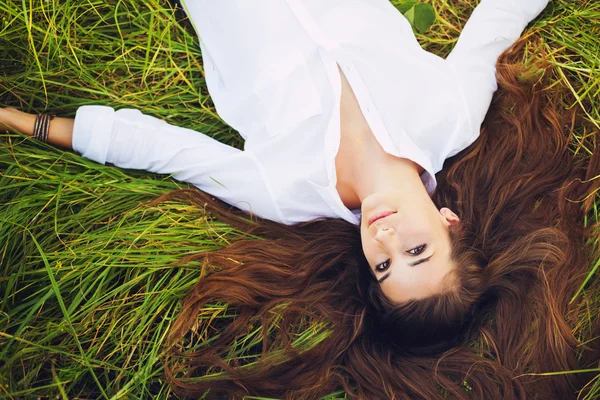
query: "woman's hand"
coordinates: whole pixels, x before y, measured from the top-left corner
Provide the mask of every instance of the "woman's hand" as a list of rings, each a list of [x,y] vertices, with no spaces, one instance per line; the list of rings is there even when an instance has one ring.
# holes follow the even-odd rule
[[[6,108],[0,108],[0,131],[17,132],[24,134],[28,136],[33,136],[35,122],[37,115],[26,113],[11,107]],[[73,133],[74,119],[68,118],[54,118],[49,125],[48,143],[67,148],[72,148],[72,137]]]
[[[36,117],[35,115],[23,112],[11,107],[6,108],[0,108],[0,130],[11,132],[19,132],[32,137]]]

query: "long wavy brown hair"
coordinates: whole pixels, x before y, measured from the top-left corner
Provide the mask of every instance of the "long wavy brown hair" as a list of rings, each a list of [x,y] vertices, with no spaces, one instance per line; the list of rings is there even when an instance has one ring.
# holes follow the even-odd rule
[[[594,129],[581,120],[576,109],[564,110],[564,92],[556,85],[550,86],[552,70],[540,62],[534,68],[521,64],[523,41],[501,57],[497,69],[499,87],[477,141],[445,164],[433,199],[438,207],[449,206],[463,221],[451,234],[459,284],[456,289],[436,296],[399,305],[391,304],[383,295],[363,256],[358,227],[341,220],[323,219],[290,226],[249,217],[195,190],[182,190],[160,197],[155,203],[171,199],[184,200],[210,210],[214,217],[248,233],[245,237],[220,250],[185,257],[180,263],[202,260],[206,268],[184,302],[181,314],[174,323],[167,341],[166,376],[177,393],[197,397],[209,390],[208,398],[239,397],[250,394],[272,397],[315,398],[343,388],[351,397],[362,399],[526,399],[574,399],[591,376],[572,374],[543,376],[538,373],[583,369],[598,362],[597,327],[578,329],[578,317],[599,295],[599,287],[590,285],[581,293],[577,293],[598,253],[589,244],[591,235],[598,235],[598,225],[584,223],[600,185],[600,151],[575,154],[569,149],[576,139],[587,135],[587,148],[595,149]],[[261,345],[245,349],[252,362],[232,355],[239,339],[260,327]],[[198,316],[215,303],[226,303],[229,316],[199,325]],[[186,350],[200,332],[211,338],[204,345]],[[303,339],[307,329],[321,341],[308,345]]]

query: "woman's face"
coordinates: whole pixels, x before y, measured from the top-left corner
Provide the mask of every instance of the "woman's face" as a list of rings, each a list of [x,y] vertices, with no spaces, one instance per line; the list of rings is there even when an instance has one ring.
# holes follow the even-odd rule
[[[396,303],[423,298],[439,293],[453,285],[454,265],[451,259],[451,246],[448,228],[460,220],[451,210],[444,208],[438,211],[433,202],[415,202],[407,201],[405,196],[397,196],[394,192],[373,194],[362,202],[361,238],[364,253],[372,271],[387,298]]]

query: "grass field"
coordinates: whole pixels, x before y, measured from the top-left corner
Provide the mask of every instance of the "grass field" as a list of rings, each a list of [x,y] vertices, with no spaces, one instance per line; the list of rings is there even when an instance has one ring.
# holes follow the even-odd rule
[[[173,262],[191,252],[207,251],[234,240],[240,234],[223,224],[206,219],[203,211],[176,201],[148,207],[147,202],[183,184],[162,176],[95,164],[75,154],[44,145],[17,134],[2,134],[0,138],[0,399],[57,398],[151,398],[166,399],[172,395],[163,380],[162,342],[180,307],[180,302],[198,277],[199,266],[171,267]],[[227,143],[241,146],[240,137],[218,118],[204,85],[200,52],[195,34],[182,12],[163,0],[11,0],[0,2],[0,106],[14,106],[29,112],[49,111],[64,116],[73,116],[79,106],[89,104],[132,107],[175,124],[200,131]],[[600,3],[596,0],[553,0],[541,17],[526,31],[533,43],[541,39],[551,64],[556,68],[555,84],[568,86],[573,100],[564,107],[582,107],[589,121],[600,126],[600,109],[595,102],[600,90]],[[424,47],[442,56],[447,55],[476,2],[463,0],[431,0],[438,15],[434,26],[418,38]],[[207,306],[201,319],[225,317],[224,305]],[[600,399],[600,370],[587,397]],[[590,284],[598,284],[597,265],[590,265]],[[536,59],[539,52],[527,49],[525,59]],[[587,326],[596,315],[582,317],[581,325]],[[340,391],[328,398],[345,398]],[[573,151],[588,151],[582,144]],[[316,342],[320,336],[305,338]]]

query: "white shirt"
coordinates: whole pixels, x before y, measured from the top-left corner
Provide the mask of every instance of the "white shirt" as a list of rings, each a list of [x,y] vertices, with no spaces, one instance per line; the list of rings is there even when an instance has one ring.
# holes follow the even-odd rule
[[[234,206],[264,218],[290,224],[322,217],[338,217],[358,225],[359,211],[345,208],[336,189],[335,159],[340,141],[341,68],[375,137],[387,153],[412,160],[424,168],[423,181],[430,194],[435,188],[435,175],[442,167],[444,160],[464,149],[476,139],[496,87],[495,66],[499,54],[516,41],[527,24],[543,10],[549,0],[483,0],[471,16],[450,56],[444,59],[423,50],[416,40],[410,24],[387,0],[189,0],[183,4],[199,35],[207,85],[220,117],[239,132],[245,140],[244,151],[220,143],[200,133],[171,125],[132,109],[115,110],[101,106],[83,106],[77,111],[73,136],[73,148],[84,156],[98,162],[172,175],[175,179],[186,181]]]

